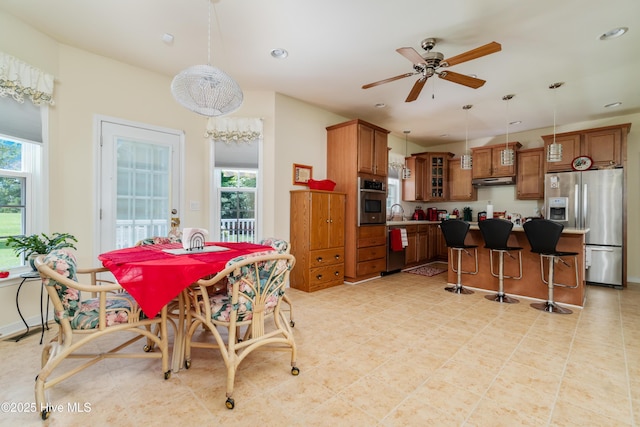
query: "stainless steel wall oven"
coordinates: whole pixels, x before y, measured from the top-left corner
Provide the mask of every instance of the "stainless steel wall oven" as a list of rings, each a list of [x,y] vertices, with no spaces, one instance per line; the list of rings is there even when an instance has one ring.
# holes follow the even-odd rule
[[[359,192],[358,215],[358,225],[386,224],[386,186],[384,182],[375,180],[362,179],[359,176],[358,181]]]

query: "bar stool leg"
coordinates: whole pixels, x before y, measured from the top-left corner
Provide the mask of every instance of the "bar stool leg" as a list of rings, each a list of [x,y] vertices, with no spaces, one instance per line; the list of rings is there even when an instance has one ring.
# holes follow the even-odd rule
[[[546,302],[532,303],[529,305],[533,308],[543,311],[552,313],[565,314],[572,314],[572,310],[562,307],[558,305],[554,302],[554,267],[555,257],[551,256],[552,257],[548,257],[549,264],[548,277],[548,298]]]
[[[461,261],[462,249],[452,249],[451,254],[453,256],[453,251],[457,252],[457,283],[453,286],[445,287],[445,290],[453,293],[462,294],[473,294],[474,292],[470,290],[463,287],[461,283],[461,277],[462,273],[461,266]]]
[[[499,254],[499,270],[498,274],[499,284],[499,289],[497,294],[491,295],[486,295],[485,298],[489,300],[498,302],[503,303],[508,303],[510,304],[519,303],[518,299],[507,296],[504,292],[504,251],[497,251]],[[492,258],[491,260],[492,266],[493,264]]]

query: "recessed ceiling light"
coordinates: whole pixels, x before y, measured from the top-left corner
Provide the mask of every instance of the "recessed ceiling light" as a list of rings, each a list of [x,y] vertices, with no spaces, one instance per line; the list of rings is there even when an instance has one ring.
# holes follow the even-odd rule
[[[449,134],[443,134],[439,135],[439,137],[445,138],[449,137]]]
[[[518,120],[517,121],[513,121],[508,124],[512,125],[517,125],[522,123],[522,121]]]
[[[385,108],[386,106],[386,104],[384,103],[376,103],[375,106],[377,108]]]
[[[612,29],[600,35],[599,38],[601,40],[607,40],[619,37],[626,33],[628,31],[628,27],[619,27]]]
[[[271,56],[277,59],[283,59],[287,57],[288,57],[288,52],[286,49],[280,48],[275,48],[277,49],[272,49],[270,52]]]
[[[168,33],[164,33],[162,36],[162,41],[166,44],[172,44],[174,40],[174,36],[173,35]]]
[[[621,103],[623,102],[614,102],[612,103],[611,103],[604,105],[604,108],[610,108],[617,107],[623,104]]]

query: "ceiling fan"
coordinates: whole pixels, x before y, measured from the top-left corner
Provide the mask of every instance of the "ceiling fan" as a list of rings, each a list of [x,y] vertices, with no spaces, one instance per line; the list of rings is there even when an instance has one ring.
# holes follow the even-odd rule
[[[396,51],[412,62],[414,71],[361,86],[366,89],[414,75],[420,75],[410,92],[405,102],[411,102],[417,99],[425,84],[428,78],[436,74],[443,79],[476,89],[484,85],[485,80],[480,79],[446,70],[439,69],[455,65],[500,51],[502,46],[495,41],[444,60],[444,55],[439,52],[431,52],[436,43],[436,38],[426,38],[421,43],[421,47],[427,52],[421,55],[414,49],[410,47],[404,47],[396,49]]]

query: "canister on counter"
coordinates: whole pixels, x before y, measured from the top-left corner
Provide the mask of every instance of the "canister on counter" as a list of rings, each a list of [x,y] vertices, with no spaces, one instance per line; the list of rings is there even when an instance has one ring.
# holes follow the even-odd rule
[[[481,211],[480,213],[479,211],[477,218],[478,218],[478,222],[483,221],[487,219],[487,213],[485,211]]]

